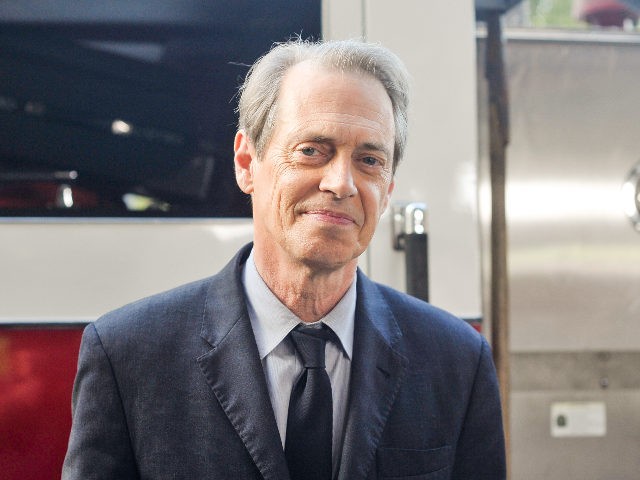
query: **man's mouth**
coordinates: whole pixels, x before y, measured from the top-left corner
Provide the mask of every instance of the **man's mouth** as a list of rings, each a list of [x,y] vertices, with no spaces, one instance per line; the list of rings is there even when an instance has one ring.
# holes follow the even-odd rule
[[[348,214],[344,212],[339,212],[330,210],[320,209],[316,209],[312,210],[305,211],[305,215],[311,215],[316,219],[320,221],[337,225],[349,225],[356,224],[356,221]]]

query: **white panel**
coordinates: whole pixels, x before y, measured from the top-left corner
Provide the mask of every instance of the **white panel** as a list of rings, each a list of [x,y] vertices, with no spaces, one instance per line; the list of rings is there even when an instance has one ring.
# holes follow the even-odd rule
[[[92,320],[100,314],[136,299],[194,280],[214,274],[227,263],[238,248],[252,239],[252,222],[246,219],[236,220],[119,222],[115,221],[96,222],[91,220],[71,222],[51,221],[0,224],[0,272],[11,272],[11,278],[3,278],[0,294],[0,322],[57,321],[79,321]]]
[[[394,200],[426,202],[429,208],[430,278],[432,302],[461,316],[479,316],[481,312],[481,284],[476,181],[477,154],[475,42],[475,15],[472,1],[444,2],[427,2],[420,0],[401,0],[397,1],[367,0],[365,4],[365,29],[368,41],[379,42],[396,52],[407,65],[413,80],[411,101],[409,142],[404,161],[398,170]],[[392,253],[388,218],[384,220],[371,248],[371,273],[376,280],[404,289],[404,270],[402,253]]]
[[[606,435],[606,407],[604,402],[556,402],[551,405],[551,433],[552,437],[600,437]]]
[[[323,38],[328,40],[349,39],[363,38],[363,4],[361,0],[324,0],[322,3],[322,30]]]

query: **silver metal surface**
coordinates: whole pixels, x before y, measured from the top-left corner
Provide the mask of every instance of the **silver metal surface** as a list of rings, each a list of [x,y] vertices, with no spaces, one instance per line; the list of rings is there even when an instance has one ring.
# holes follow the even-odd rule
[[[605,43],[601,36],[598,42],[511,40],[506,44],[511,123],[511,141],[508,148],[507,184],[507,208],[511,302],[511,347],[513,352],[602,350],[607,351],[640,350],[640,236],[630,224],[622,193],[623,185],[640,157],[638,110],[640,103],[640,44]],[[484,196],[487,187],[481,186],[481,200]],[[487,117],[480,111],[480,121]]]
[[[640,36],[568,34],[546,36],[507,32],[506,55],[510,105],[511,134],[507,164],[507,213],[509,245],[511,360],[511,430],[512,478],[519,480],[637,480],[640,476],[640,266],[640,236],[628,219],[634,216],[628,195],[637,196],[633,173],[640,157],[640,109]],[[602,436],[557,438],[552,435],[551,408],[558,403],[603,402],[606,412],[606,433]],[[481,203],[487,204],[486,112],[486,94],[480,89],[481,170],[483,177],[480,193]],[[482,215],[486,233],[489,217]],[[478,59],[484,58],[481,41]],[[479,79],[485,78],[480,64]]]
[[[638,480],[640,470],[638,408],[640,404],[640,390],[594,390],[580,391],[568,390],[512,392],[511,401],[513,435],[511,444],[512,480]],[[604,402],[606,406],[607,434],[603,437],[554,438],[550,436],[551,406],[557,402],[564,402],[569,399],[575,402]]]
[[[533,41],[543,43],[552,43],[557,44],[558,42],[581,43],[581,44],[588,43],[592,44],[596,43],[600,43],[608,45],[617,44],[640,44],[640,36],[634,32],[627,32],[619,30],[577,30],[522,28],[515,28],[504,31],[504,36],[507,41]],[[477,38],[482,39],[486,38],[486,28],[481,25],[477,31]]]
[[[512,355],[511,360],[513,369],[515,373],[512,379],[512,387],[514,391],[520,392],[553,391],[636,390],[640,391],[640,351],[624,352],[602,352],[585,351],[583,352],[561,352],[521,353]],[[640,433],[640,415],[635,415],[628,420],[636,422]]]
[[[637,231],[640,232],[640,163],[638,163],[631,171],[623,183],[621,194],[622,194],[623,208]]]

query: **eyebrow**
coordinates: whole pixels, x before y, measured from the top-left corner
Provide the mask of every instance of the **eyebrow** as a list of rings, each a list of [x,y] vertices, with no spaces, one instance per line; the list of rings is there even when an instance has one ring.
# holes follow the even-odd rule
[[[318,143],[335,143],[335,141],[333,138],[320,135],[318,135],[311,138],[310,141]]]
[[[384,153],[387,157],[391,158],[391,152],[386,148],[382,144],[369,142],[365,142],[357,147],[356,150],[361,151],[372,151]],[[336,143],[335,139],[325,136],[319,135],[311,138],[310,141],[318,143],[329,144]]]

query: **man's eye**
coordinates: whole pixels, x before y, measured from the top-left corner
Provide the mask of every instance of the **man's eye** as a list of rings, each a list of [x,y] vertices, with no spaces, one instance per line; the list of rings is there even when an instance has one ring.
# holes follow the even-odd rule
[[[301,153],[308,156],[312,156],[318,153],[317,149],[316,149],[313,147],[304,147],[300,149]]]
[[[369,156],[365,157],[363,157],[362,162],[369,166],[374,166],[378,164],[379,162],[377,158]]]

